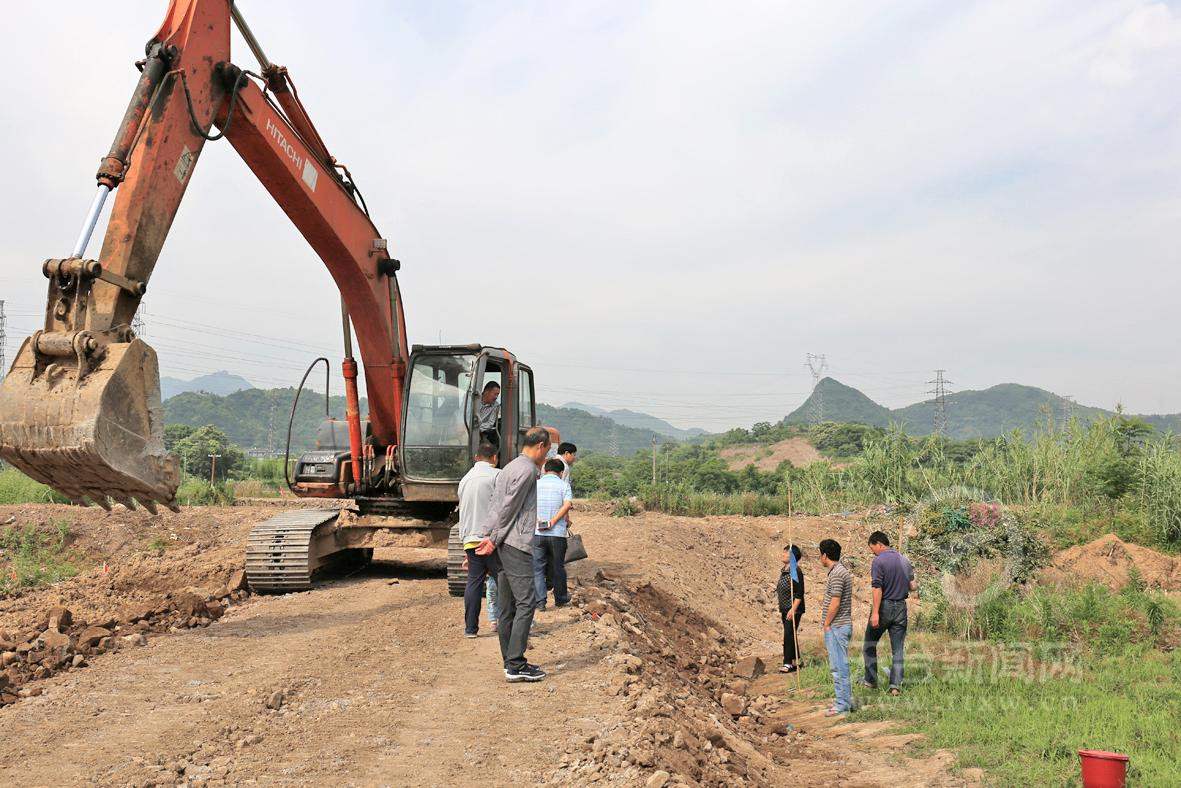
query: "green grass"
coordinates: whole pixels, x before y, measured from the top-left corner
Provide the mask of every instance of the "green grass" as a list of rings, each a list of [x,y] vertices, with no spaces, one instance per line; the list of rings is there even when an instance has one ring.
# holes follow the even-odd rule
[[[1068,590],[1040,587],[1023,594],[1010,591],[987,595],[972,608],[955,609],[933,594],[924,595],[923,606],[934,610],[911,623],[903,694],[899,698],[857,687],[864,668],[857,633],[850,653],[857,721],[891,719],[901,722],[900,732],[919,732],[926,736],[922,749],[950,748],[958,754],[958,766],[984,768],[999,785],[1077,785],[1080,772],[1078,749],[1106,749],[1130,755],[1130,785],[1181,785],[1181,726],[1181,650],[1176,650],[1181,612],[1169,597],[1148,591],[1135,578],[1118,593],[1096,584]],[[816,652],[800,679],[824,698],[833,695],[825,655]],[[879,666],[884,670],[891,660],[887,637],[879,644]]]
[[[1078,749],[1105,749],[1131,755],[1130,782],[1139,785],[1181,785],[1181,765],[1175,755],[1181,751],[1181,735],[1177,723],[1181,710],[1181,652],[1166,653],[1142,647],[1129,647],[1120,653],[1104,656],[1092,655],[1064,668],[1068,675],[1042,678],[1035,667],[1029,675],[996,675],[993,665],[1003,659],[1003,648],[993,657],[985,648],[982,669],[965,673],[911,659],[904,694],[898,698],[867,690],[854,693],[861,708],[854,716],[858,720],[899,719],[906,723],[904,730],[925,733],[931,748],[953,748],[958,754],[960,767],[982,767],[1004,785],[1076,785],[1079,773]]]
[[[235,498],[233,486],[229,483],[221,483],[211,486],[207,481],[194,478],[189,478],[182,483],[178,489],[176,499],[179,504],[190,506],[226,506],[233,505]]]
[[[7,596],[22,588],[31,588],[51,584],[76,575],[79,570],[74,566],[68,546],[70,538],[70,525],[60,521],[48,529],[39,529],[32,525],[4,527],[0,532],[0,597]]]
[[[5,467],[0,472],[0,504],[41,503],[65,503],[69,501],[48,487],[33,480],[16,469],[11,467]]]

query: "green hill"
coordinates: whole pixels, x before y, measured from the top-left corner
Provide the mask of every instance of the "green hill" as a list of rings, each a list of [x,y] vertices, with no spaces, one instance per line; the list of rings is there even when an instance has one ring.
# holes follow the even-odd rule
[[[1007,383],[980,390],[961,391],[948,395],[946,405],[949,437],[960,439],[998,436],[1017,428],[1031,430],[1049,416],[1061,422],[1071,413],[1083,420],[1110,415],[1112,411],[1072,403],[1059,395],[1036,387]],[[858,423],[883,427],[895,422],[911,435],[928,435],[934,430],[934,402],[929,400],[893,410],[881,406],[859,391],[826,377],[816,387],[823,393],[825,421]],[[1162,431],[1181,432],[1181,414],[1168,415],[1146,415],[1140,417]],[[806,423],[812,420],[812,404],[818,395],[815,391],[805,403],[786,417],[783,423]]]
[[[244,448],[260,448],[282,451],[295,388],[276,389],[248,389],[221,396],[204,392],[186,392],[175,395],[164,402],[165,423],[195,426],[213,425],[224,431],[232,443]],[[669,439],[651,430],[623,426],[606,417],[596,416],[580,410],[537,404],[539,423],[557,428],[565,439],[574,442],[584,452],[631,456],[637,450],[650,448],[654,437],[662,443]],[[324,416],[324,397],[318,392],[306,390],[301,397],[293,428],[292,448],[295,453],[312,447],[317,427]],[[344,396],[332,396],[329,410],[334,417],[344,418]],[[362,399],[362,413],[367,409]]]
[[[878,404],[857,389],[845,385],[830,377],[824,377],[818,384],[807,400],[798,408],[785,417],[782,423],[808,423],[814,420],[813,410],[818,399],[823,398],[823,421],[860,423],[872,426],[885,427],[891,422],[892,414],[890,410]]]
[[[226,433],[231,442],[243,448],[254,447],[282,451],[285,443],[287,425],[295,392],[294,388],[275,389],[246,389],[223,396],[202,392],[186,392],[175,395],[163,403],[166,424],[183,424],[194,426],[214,425]],[[296,453],[313,447],[317,427],[325,416],[324,394],[306,389],[301,396],[292,431],[292,452]],[[337,418],[343,418],[345,407],[343,395],[330,398],[330,413]],[[363,399],[360,407],[363,414],[366,409]]]

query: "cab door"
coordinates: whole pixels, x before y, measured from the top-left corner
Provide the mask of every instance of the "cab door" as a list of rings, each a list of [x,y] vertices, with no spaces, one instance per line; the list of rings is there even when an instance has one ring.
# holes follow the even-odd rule
[[[517,429],[517,447],[522,446],[525,433],[531,428],[537,424],[536,415],[536,406],[533,371],[528,366],[521,364],[515,366],[516,374],[515,389],[517,393],[516,421]]]
[[[472,389],[469,423],[471,457],[475,456],[482,437],[479,425],[479,410],[483,389],[490,381],[500,385],[496,426],[499,467],[503,467],[516,456],[517,444],[514,440],[515,408],[515,387],[511,378],[506,372],[510,367],[508,359],[504,353],[495,349],[484,349],[478,358]]]

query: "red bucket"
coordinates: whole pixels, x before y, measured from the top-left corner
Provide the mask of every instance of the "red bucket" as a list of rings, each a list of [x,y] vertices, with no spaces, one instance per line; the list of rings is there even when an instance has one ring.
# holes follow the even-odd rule
[[[1092,750],[1079,750],[1082,767],[1082,781],[1084,788],[1126,788],[1126,773],[1129,760],[1129,756],[1112,752]]]

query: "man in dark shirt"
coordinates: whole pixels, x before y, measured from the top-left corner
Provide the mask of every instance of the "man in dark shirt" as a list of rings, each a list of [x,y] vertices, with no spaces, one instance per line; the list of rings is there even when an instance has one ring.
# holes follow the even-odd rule
[[[496,476],[487,523],[487,534],[474,550],[476,556],[490,556],[495,550],[500,568],[497,579],[499,638],[506,680],[510,682],[534,682],[543,680],[547,675],[539,666],[528,663],[525,656],[536,603],[536,595],[533,564],[533,541],[537,526],[537,479],[550,445],[549,433],[543,427],[533,427],[527,431],[522,441],[521,453]]]
[[[871,566],[872,597],[869,620],[865,632],[863,650],[865,669],[863,685],[876,690],[878,682],[877,645],[883,634],[889,632],[892,654],[892,664],[890,670],[890,695],[898,695],[903,680],[904,644],[908,623],[906,599],[916,587],[913,568],[908,559],[890,547],[888,536],[879,530],[869,536],[869,546],[875,557]]]

